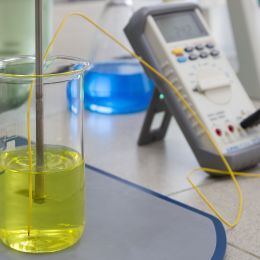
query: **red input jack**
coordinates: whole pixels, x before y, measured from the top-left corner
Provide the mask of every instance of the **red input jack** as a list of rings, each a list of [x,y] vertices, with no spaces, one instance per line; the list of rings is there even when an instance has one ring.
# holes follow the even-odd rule
[[[234,126],[230,125],[228,127],[229,132],[234,133],[235,129]]]
[[[215,131],[218,136],[222,136],[222,131],[219,129],[215,129]]]

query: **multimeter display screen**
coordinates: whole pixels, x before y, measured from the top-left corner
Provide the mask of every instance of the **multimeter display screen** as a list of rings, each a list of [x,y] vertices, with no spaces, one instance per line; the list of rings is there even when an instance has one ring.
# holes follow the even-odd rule
[[[178,12],[170,14],[164,15],[155,16],[154,18],[162,34],[167,42],[172,42],[185,40],[189,39],[196,38],[208,35],[207,31],[194,11],[186,11],[184,12]]]

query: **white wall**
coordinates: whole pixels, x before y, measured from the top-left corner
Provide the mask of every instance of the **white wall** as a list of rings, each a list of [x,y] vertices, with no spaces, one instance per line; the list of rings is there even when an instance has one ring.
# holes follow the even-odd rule
[[[54,47],[53,52],[55,54],[63,54],[68,55],[85,58],[88,58],[88,54],[92,43],[94,28],[89,25],[81,19],[77,17],[72,17],[67,24],[57,40]],[[55,5],[53,13],[54,31],[58,25],[66,14],[70,12],[79,11],[84,13],[88,15],[95,20],[98,20],[99,15],[101,10],[103,6],[103,2],[99,1],[97,2],[88,2],[66,3],[62,3]]]
[[[55,54],[65,54],[84,58],[88,60],[91,58],[90,52],[92,48],[94,36],[94,32],[96,32],[92,26],[86,24],[81,18],[73,17],[69,22],[60,36],[55,46],[54,51]],[[225,6],[225,0],[199,0],[206,7],[210,7],[210,23],[214,35],[222,47],[234,68],[237,70],[236,50],[234,45],[233,38],[228,15]],[[54,28],[56,28],[62,19],[63,16],[68,13],[74,11],[79,11],[88,15],[96,21],[100,22],[99,18],[105,1],[81,1],[65,2],[59,3],[55,0],[54,17]],[[135,5],[135,9],[137,9],[144,5],[153,4],[162,2],[162,0],[134,0]]]
[[[89,53],[92,47],[94,35],[95,32],[97,32],[94,28],[81,19],[77,17],[72,17],[59,37],[55,45],[53,52],[55,54],[64,54],[89,59],[90,57]],[[75,1],[77,2],[60,3],[56,3],[54,10],[54,28],[56,28],[61,21],[64,15],[70,12],[77,11],[83,12],[89,16],[94,20],[99,22],[99,18],[104,5],[105,1]],[[162,0],[139,0],[135,2],[135,9],[146,4],[160,3]]]

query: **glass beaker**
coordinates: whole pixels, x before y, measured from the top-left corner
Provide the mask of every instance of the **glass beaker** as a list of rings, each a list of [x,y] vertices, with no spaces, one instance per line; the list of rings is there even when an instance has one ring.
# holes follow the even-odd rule
[[[84,92],[84,98],[85,108],[90,111],[106,114],[126,114],[145,110],[149,104],[153,93],[153,85],[152,81],[148,79],[141,65],[127,53],[104,35],[98,31],[94,44],[94,47],[91,53],[93,62],[93,68],[85,75]],[[130,45],[127,40],[123,30],[133,13],[133,5],[132,0],[110,0],[106,2],[103,12],[101,15],[100,24],[109,31],[123,44],[131,49]]]
[[[8,58],[0,60],[0,72],[10,75],[0,75],[0,91],[2,96],[0,103],[6,98],[10,104],[0,112],[1,127],[0,132],[0,239],[6,245],[19,251],[33,253],[43,253],[59,251],[75,244],[80,238],[84,229],[84,162],[83,139],[83,103],[77,113],[70,113],[67,108],[66,88],[68,81],[74,80],[74,87],[78,87],[79,104],[82,100],[82,76],[88,68],[89,64],[79,59],[61,56],[49,58],[44,65],[43,92],[44,107],[43,126],[43,138],[44,142],[43,157],[43,163],[40,168],[36,159],[36,142],[36,128],[36,110],[35,85],[32,94],[32,103],[29,111],[28,107],[31,84],[34,84],[35,78],[29,75],[33,74],[35,70],[35,57],[26,57]],[[80,70],[73,70],[75,64],[83,64]],[[32,153],[30,154],[28,138],[31,142]],[[20,95],[14,96],[16,92],[23,92],[22,99]],[[10,87],[14,95],[10,96]],[[30,155],[32,155],[32,164],[30,164]],[[30,128],[31,133],[27,134]]]

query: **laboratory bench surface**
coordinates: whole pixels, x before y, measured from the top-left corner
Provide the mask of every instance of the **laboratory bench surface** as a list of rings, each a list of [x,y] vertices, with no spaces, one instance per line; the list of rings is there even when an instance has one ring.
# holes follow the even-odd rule
[[[150,145],[139,147],[137,143],[138,138],[145,114],[141,113],[119,116],[109,116],[86,112],[85,119],[85,146],[86,162],[91,165],[109,172],[117,176],[165,195],[191,206],[202,210],[211,213],[191,187],[186,179],[189,172],[199,165],[174,119],[172,121],[165,140]],[[260,205],[257,200],[260,196],[260,179],[252,178],[239,178],[244,197],[244,210],[240,224],[234,229],[226,229],[228,242],[226,257],[227,260],[246,260],[260,259]],[[233,184],[229,178],[210,178],[206,173],[198,173],[194,176],[194,180],[230,222],[234,221],[238,206],[238,195]],[[258,172],[257,168],[252,171]]]
[[[69,259],[82,260],[88,259],[95,260],[114,260],[118,259],[131,260],[161,260],[181,259],[220,260],[224,257],[226,249],[226,236],[224,228],[220,221],[210,215],[190,207],[163,195],[154,192],[138,185],[134,184],[91,166],[87,165],[86,170],[85,214],[87,223],[84,234],[79,242],[71,248],[52,254],[25,254],[9,249],[0,243],[0,260],[28,260],[32,259],[45,260],[65,260]],[[15,142],[16,146],[22,145],[26,140],[18,137]]]
[[[190,171],[199,165],[175,121],[172,120],[168,133],[164,141],[141,147],[136,144],[145,114],[140,113],[122,116],[108,116],[85,112],[85,154],[86,163],[93,166],[111,173],[124,179],[177,200],[204,211],[210,212],[188,183],[186,177]],[[227,229],[228,246],[225,260],[249,260],[260,259],[260,204],[257,200],[260,196],[260,180],[252,178],[239,178],[244,197],[244,210],[240,224],[232,230]],[[211,178],[204,173],[198,173],[194,176],[194,180],[230,221],[234,220],[238,205],[238,196],[233,184],[229,178]],[[54,48],[54,53],[65,53],[72,56],[87,57],[90,49],[94,31],[90,26],[87,31],[84,23],[78,23],[78,19],[72,19],[65,29],[69,34],[64,33],[59,38]],[[89,14],[96,20],[101,9],[101,4],[95,5],[94,1],[89,4],[83,2],[68,5],[62,4],[55,6],[54,27],[56,28],[62,17],[70,11],[79,11]],[[15,256],[11,259],[20,259]],[[81,39],[77,41],[73,39]]]

